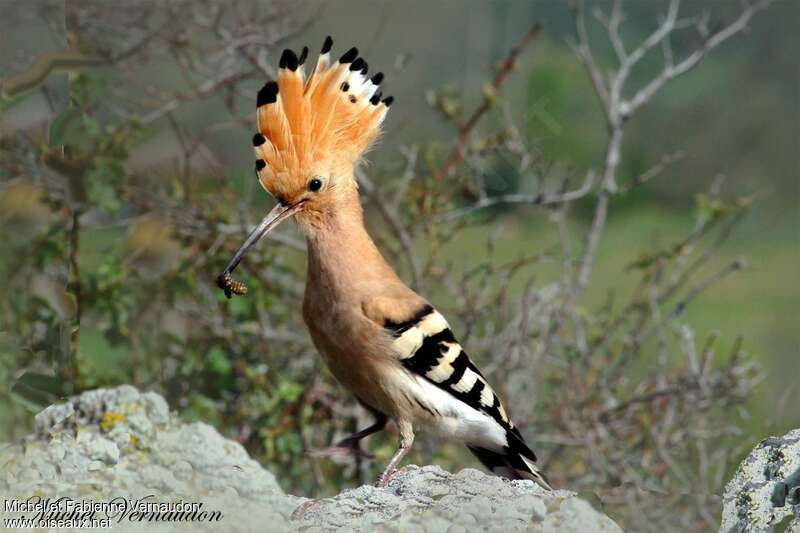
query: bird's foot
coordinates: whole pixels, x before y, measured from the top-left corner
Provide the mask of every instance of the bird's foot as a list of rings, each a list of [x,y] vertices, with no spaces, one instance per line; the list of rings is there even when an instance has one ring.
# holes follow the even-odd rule
[[[411,433],[408,440],[402,440],[400,446],[382,474],[377,480],[376,487],[381,488],[386,487],[393,477],[397,474],[398,470],[396,467],[398,466],[403,458],[408,452],[413,441],[413,433]]]
[[[385,488],[389,483],[395,476],[399,471],[398,469],[390,469],[392,470],[387,470],[382,473],[379,477],[375,485],[378,488]]]

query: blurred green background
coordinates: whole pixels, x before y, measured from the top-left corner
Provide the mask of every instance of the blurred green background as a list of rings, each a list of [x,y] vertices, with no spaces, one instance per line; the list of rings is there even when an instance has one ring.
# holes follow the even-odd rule
[[[799,393],[800,349],[800,198],[799,194],[800,78],[797,59],[800,6],[792,0],[781,0],[753,19],[750,31],[727,42],[696,69],[667,87],[627,127],[619,181],[623,182],[645,171],[666,154],[682,149],[687,156],[636,192],[614,200],[584,305],[601,305],[611,290],[626,292],[631,282],[624,269],[643,254],[679,240],[691,230],[695,196],[723,174],[725,193],[754,196],[754,208],[718,257],[721,265],[743,255],[751,266],[710,288],[688,307],[686,318],[699,338],[720,331],[720,352],[726,352],[739,334],[767,373],[751,400],[744,445],[800,425]],[[285,16],[305,20],[288,39],[274,45],[316,49],[328,33],[334,37],[336,53],[354,44],[387,73],[387,89],[397,100],[367,172],[376,176],[395,173],[402,163],[398,147],[414,143],[432,143],[444,154],[454,129],[430,109],[431,90],[447,89],[464,96],[460,104],[469,110],[480,101],[480,84],[491,78],[491,68],[536,20],[543,22],[544,32],[523,56],[501,93],[526,138],[535,139],[542,158],[579,172],[600,166],[605,148],[605,125],[585,73],[565,41],[573,32],[569,13],[562,2],[413,2],[295,3]],[[251,137],[254,124],[232,121],[205,132],[201,144],[184,157],[170,120],[189,132],[226,119],[225,97],[251,105],[243,93],[192,101],[149,123],[143,109],[119,151],[110,150],[95,171],[112,183],[117,175],[138,176],[140,188],[179,188],[186,167],[198,176],[197,192],[211,197],[222,182],[231,191],[198,208],[238,225],[237,204],[246,193],[257,213],[272,202],[253,186]],[[144,210],[113,186],[89,191],[91,198],[115,217],[98,216],[81,238],[80,261],[84,285],[102,292],[107,281],[121,299],[153,300],[155,312],[179,308],[198,287],[189,282],[178,296],[157,297],[164,287],[146,276],[117,277],[108,258],[118,255],[127,266],[144,260],[154,277],[199,260],[211,243],[185,234],[173,239],[160,218],[136,219]],[[71,315],[69,297],[48,285],[50,278],[39,276],[2,287],[3,385],[9,392],[23,369],[18,366],[21,337],[39,335],[38,346],[24,357],[26,368],[45,369],[49,344],[56,353],[70,331],[14,331],[26,317],[53,324]],[[38,189],[15,188],[26,164],[34,168],[43,157],[41,148],[30,161],[4,167],[0,218],[3,224],[2,278],[11,281],[22,263],[35,270],[66,251],[62,248],[27,256],[28,242],[64,214],[64,205],[40,200]],[[0,80],[25,71],[38,55],[66,48],[70,33],[54,21],[62,2],[0,2]],[[502,229],[493,254],[500,263],[518,257],[520,240],[552,245],[555,239],[543,213],[525,207],[490,212],[443,247],[443,254],[465,271],[485,257],[484,241],[492,228]],[[82,321],[79,342],[90,386],[131,382],[141,366],[146,348],[119,341],[109,331],[122,336],[135,319],[104,307]],[[20,158],[19,140],[53,132],[70,99],[66,73],[56,72],[38,89],[0,101],[3,158]],[[92,141],[106,136],[121,94],[110,89],[121,77],[133,74],[102,66],[85,70],[77,82],[88,103],[99,97],[97,120],[86,120],[71,133]],[[167,59],[130,67],[142,84],[131,90],[155,101],[159,91],[193,87]],[[624,30],[629,42],[638,42],[654,28],[663,2],[627,2]],[[262,291],[250,286],[266,303],[233,301],[234,314],[254,316],[280,304],[280,313],[298,315],[301,301],[289,291]],[[206,365],[221,392],[231,387],[231,368],[239,364],[223,344],[182,363]],[[173,389],[185,416],[217,422],[231,413],[217,412],[215,399],[191,395],[174,382],[157,384]],[[38,404],[18,391],[3,397],[25,404],[26,410],[0,409],[0,434],[24,435]],[[181,359],[181,342],[192,335],[185,316],[160,315],[160,327],[170,330],[170,351]],[[710,10],[715,20],[733,16],[739,1],[691,2],[686,11]],[[244,234],[236,227],[228,244],[211,257],[202,257],[214,274]],[[490,184],[496,193],[517,191],[519,185],[497,165]],[[611,65],[612,53],[596,24],[591,34],[600,63]],[[303,254],[294,250],[268,256],[288,271],[302,264]],[[290,383],[261,399],[265,410],[298,393]],[[541,284],[559,277],[558,263],[528,266]],[[661,64],[657,53],[632,74],[633,81],[649,79]],[[578,230],[589,222],[591,203],[580,204],[571,224]],[[139,254],[160,238],[155,267]],[[221,307],[229,302],[206,288],[203,297]],[[248,86],[251,99],[264,79],[252,79]],[[499,123],[498,116],[489,116],[479,129]],[[277,56],[271,48],[266,62],[277,64]],[[267,428],[277,421],[260,420]]]

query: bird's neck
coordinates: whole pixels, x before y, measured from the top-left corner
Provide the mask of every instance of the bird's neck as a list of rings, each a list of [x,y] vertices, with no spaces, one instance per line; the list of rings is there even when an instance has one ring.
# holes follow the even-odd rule
[[[318,227],[307,233],[308,251],[308,283],[312,288],[330,291],[338,294],[351,293],[368,283],[383,280],[389,281],[397,278],[395,274],[369,236],[364,225],[363,212],[356,187],[344,193],[335,206],[322,218]]]

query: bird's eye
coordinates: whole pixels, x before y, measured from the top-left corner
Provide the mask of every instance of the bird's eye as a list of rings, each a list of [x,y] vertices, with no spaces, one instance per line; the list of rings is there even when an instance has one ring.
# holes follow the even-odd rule
[[[309,191],[316,192],[320,190],[322,186],[322,181],[319,179],[315,178],[311,180],[310,180],[308,184]]]

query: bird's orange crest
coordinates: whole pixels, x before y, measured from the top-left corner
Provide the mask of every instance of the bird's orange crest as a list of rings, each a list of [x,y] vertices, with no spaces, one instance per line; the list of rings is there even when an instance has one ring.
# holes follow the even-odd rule
[[[352,165],[377,137],[382,122],[394,98],[390,97],[383,98],[380,84],[383,79],[382,72],[369,77],[367,61],[358,56],[357,48],[351,48],[335,62],[331,61],[332,38],[327,37],[316,63],[308,76],[304,75],[308,48],[304,47],[299,58],[292,50],[285,50],[281,56],[277,80],[268,82],[258,93],[257,102],[258,131],[253,140],[257,157],[256,168],[261,184],[273,195],[289,194],[292,190],[315,174],[329,174],[352,175]]]

